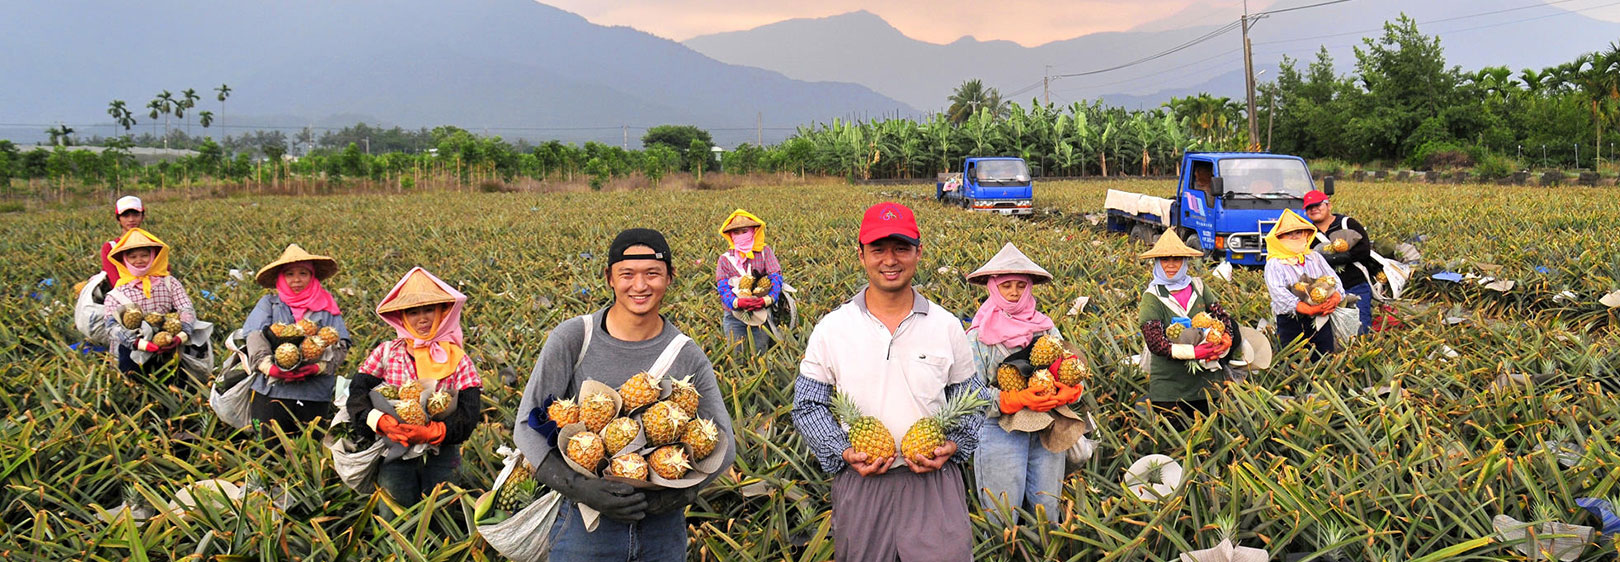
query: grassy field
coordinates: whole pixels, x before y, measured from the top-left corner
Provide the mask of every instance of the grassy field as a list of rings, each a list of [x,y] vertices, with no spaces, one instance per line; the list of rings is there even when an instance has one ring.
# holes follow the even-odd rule
[[[369,349],[393,334],[368,311],[412,265],[423,265],[470,296],[464,318],[470,351],[485,379],[484,425],[465,446],[456,485],[396,518],[380,517],[375,498],[355,495],[337,481],[324,448],[305,434],[264,443],[236,433],[206,410],[204,388],[157,388],[126,380],[99,358],[72,352],[71,285],[95,270],[94,252],[115,227],[101,208],[1,216],[0,293],[0,401],[9,413],[0,426],[0,553],[51,559],[251,559],[500,560],[471,530],[472,501],[495,479],[522,385],[550,327],[608,302],[600,272],[609,239],[622,227],[651,226],[667,232],[678,264],[666,311],[711,354],[738,429],[739,461],[689,512],[693,560],[830,560],[828,476],[818,471],[787,417],[799,352],[815,321],[864,283],[854,256],[861,209],[888,196],[916,208],[926,242],[917,282],[929,296],[962,316],[974,311],[984,292],[961,279],[1011,240],[1059,278],[1036,294],[1042,306],[1087,353],[1097,376],[1087,388],[1100,426],[1096,456],[1070,469],[1061,524],[991,529],[975,507],[979,559],[1174,560],[1179,552],[1213,546],[1225,532],[1245,546],[1363,560],[1513,559],[1520,551],[1493,538],[1492,516],[1596,525],[1574,499],[1619,496],[1620,381],[1613,314],[1595,301],[1620,279],[1620,242],[1604,234],[1620,217],[1615,189],[1340,183],[1336,206],[1366,223],[1375,238],[1429,237],[1420,246],[1430,267],[1519,280],[1511,292],[1419,282],[1400,311],[1405,328],[1368,337],[1327,361],[1308,365],[1292,354],[1220,398],[1220,413],[1183,435],[1135,408],[1147,381],[1127,360],[1140,349],[1134,309],[1148,270],[1132,258],[1140,249],[1077,215],[1100,210],[1106,188],[1169,194],[1165,182],[1040,184],[1038,205],[1066,213],[1028,221],[969,214],[932,203],[929,187],[859,188],[838,184],[684,192],[433,194],[231,198],[155,204],[147,227],[174,246],[174,264],[204,319],[235,329],[263,291],[232,282],[229,269],[255,270],[291,242],[337,258],[343,270],[325,285],[339,298],[359,349]],[[786,344],[755,358],[724,352],[711,284],[719,220],[740,206],[770,221],[770,239],[800,297],[801,324]],[[287,491],[148,519],[105,518],[100,511],[124,503],[158,505],[188,482],[216,478]],[[1125,467],[1153,452],[1184,464],[1188,481],[1168,501],[1143,502],[1120,486]],[[1239,271],[1233,282],[1211,282],[1242,324],[1253,325],[1270,314],[1259,271]],[[1534,387],[1491,385],[1506,372],[1535,374]],[[1588,548],[1582,560],[1610,559],[1616,550],[1606,539]],[[505,387],[497,374],[507,367],[519,373],[519,387]],[[1080,295],[1092,300],[1078,315],[1063,315]]]

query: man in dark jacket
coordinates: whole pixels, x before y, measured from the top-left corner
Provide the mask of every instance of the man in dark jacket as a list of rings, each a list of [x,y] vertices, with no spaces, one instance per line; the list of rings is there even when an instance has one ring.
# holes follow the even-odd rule
[[[1365,228],[1356,219],[1333,212],[1329,196],[1313,189],[1304,196],[1304,209],[1307,217],[1319,229],[1313,248],[1323,254],[1343,283],[1345,291],[1357,296],[1361,327],[1360,334],[1366,334],[1371,328],[1373,300],[1371,287],[1377,275],[1382,272],[1382,265],[1372,257],[1372,243]],[[1333,244],[1336,238],[1354,242],[1337,247]]]

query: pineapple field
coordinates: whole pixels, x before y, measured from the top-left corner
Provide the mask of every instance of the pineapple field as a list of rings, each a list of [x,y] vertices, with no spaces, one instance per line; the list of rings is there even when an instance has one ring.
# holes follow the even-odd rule
[[[1620,498],[1620,352],[1615,311],[1598,300],[1620,287],[1620,200],[1613,189],[1340,182],[1334,208],[1364,222],[1375,241],[1414,241],[1425,261],[1394,313],[1401,327],[1369,336],[1317,364],[1286,350],[1270,369],[1228,386],[1214,416],[1182,433],[1140,407],[1147,381],[1130,359],[1142,348],[1135,303],[1150,275],[1127,237],[1106,233],[1099,219],[1106,188],[1170,195],[1169,182],[1040,183],[1032,221],[970,214],[932,202],[932,186],[854,187],[839,183],[686,192],[657,190],[605,193],[435,193],[223,198],[150,202],[146,227],[173,245],[172,264],[204,320],[216,323],[216,361],[223,356],[222,334],[239,326],[262,293],[250,275],[290,243],[336,258],[342,270],[325,284],[344,309],[356,350],[368,350],[394,334],[371,311],[402,273],[420,264],[469,296],[463,316],[468,350],[484,378],[483,424],[466,443],[454,483],[407,510],[389,511],[382,495],[357,495],[342,484],[317,436],[295,432],[264,441],[217,420],[200,385],[161,386],[120,376],[104,356],[75,351],[72,285],[96,271],[95,251],[118,231],[102,206],[0,215],[0,316],[0,485],[0,555],[19,560],[501,560],[475,530],[474,505],[499,474],[520,395],[548,329],[609,302],[601,273],[609,240],[622,228],[649,225],[667,233],[677,266],[664,311],[710,354],[737,432],[737,462],[688,511],[690,560],[831,560],[829,483],[790,422],[792,383],[813,323],[865,284],[854,252],[861,211],[881,199],[898,200],[916,210],[925,243],[916,285],[946,308],[969,317],[985,294],[962,278],[1010,240],[1057,277],[1035,297],[1091,365],[1084,401],[1098,422],[1094,456],[1069,468],[1058,524],[992,525],[986,514],[1006,506],[972,506],[978,560],[1169,560],[1228,541],[1283,560],[1615,560],[1611,536],[1560,525],[1604,526],[1586,507]],[[719,222],[738,206],[764,217],[787,281],[796,287],[801,321],[781,345],[755,356],[726,348],[712,283]],[[1197,266],[1241,326],[1271,319],[1261,272],[1240,269],[1230,282],[1214,279]],[[246,490],[237,500],[220,497],[209,480]],[[1438,271],[1462,274],[1460,283],[1432,279]],[[1531,525],[1503,534],[1503,522]]]

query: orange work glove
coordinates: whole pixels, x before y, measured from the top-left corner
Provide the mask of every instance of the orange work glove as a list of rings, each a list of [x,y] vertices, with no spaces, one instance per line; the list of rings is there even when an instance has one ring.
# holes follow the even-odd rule
[[[1072,386],[1065,385],[1058,381],[1055,385],[1057,389],[1056,398],[1060,405],[1066,405],[1074,403],[1080,398],[1083,393],[1083,383]]]
[[[406,439],[406,443],[411,445],[423,443],[437,445],[444,441],[446,428],[443,422],[433,421],[424,426],[402,424],[396,427],[395,431]]]
[[[392,416],[387,414],[382,414],[378,419],[376,423],[376,432],[402,445],[409,445],[408,439],[405,431],[406,425],[400,422]]]
[[[1000,410],[1005,415],[1011,415],[1025,408],[1039,412],[1049,411],[1059,405],[1056,395],[1045,395],[1037,394],[1033,389],[1026,389],[1018,391],[1002,391],[1000,395]]]

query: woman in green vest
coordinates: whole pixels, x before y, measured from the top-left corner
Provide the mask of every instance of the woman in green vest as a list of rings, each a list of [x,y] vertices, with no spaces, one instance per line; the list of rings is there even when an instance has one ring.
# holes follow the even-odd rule
[[[1141,364],[1149,379],[1148,398],[1154,407],[1167,414],[1173,412],[1181,414],[1169,417],[1172,424],[1183,429],[1196,414],[1209,414],[1209,393],[1219,392],[1219,384],[1227,379],[1232,350],[1241,344],[1238,326],[1219,303],[1216,294],[1199,279],[1189,274],[1190,259],[1202,257],[1202,252],[1187,247],[1172,230],[1162,236],[1152,249],[1138,256],[1151,262],[1152,279],[1142,294],[1139,305],[1139,322],[1145,344]]]

